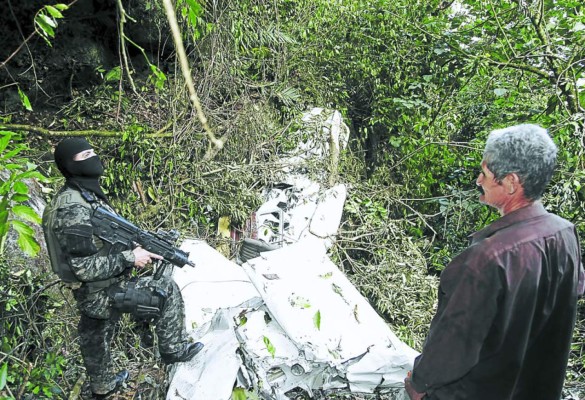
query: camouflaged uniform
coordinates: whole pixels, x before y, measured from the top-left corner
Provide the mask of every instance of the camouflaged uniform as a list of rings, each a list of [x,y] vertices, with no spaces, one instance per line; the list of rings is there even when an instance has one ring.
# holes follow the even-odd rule
[[[91,388],[96,393],[104,393],[113,389],[115,385],[113,378],[110,345],[115,323],[121,313],[114,307],[109,295],[112,291],[126,288],[129,282],[128,273],[134,265],[134,255],[131,249],[114,247],[92,234],[91,215],[91,201],[95,201],[112,211],[110,207],[85,191],[81,197],[78,191],[69,187],[64,187],[47,207],[43,216],[43,226],[46,236],[54,235],[52,240],[58,243],[64,259],[79,282],[70,284],[81,314],[78,329],[80,340],[80,346],[87,372],[91,380]],[[156,331],[159,341],[159,349],[161,353],[173,353],[181,350],[183,342],[187,337],[184,325],[184,304],[178,287],[172,279],[163,276],[156,281],[151,277],[141,277],[136,280],[135,287],[151,293],[155,290],[166,294],[166,299],[159,318],[156,319]]]

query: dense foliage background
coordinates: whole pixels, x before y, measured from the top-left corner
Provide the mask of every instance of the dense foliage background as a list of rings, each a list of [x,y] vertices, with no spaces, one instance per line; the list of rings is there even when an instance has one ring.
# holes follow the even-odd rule
[[[466,246],[467,236],[498,216],[478,203],[474,184],[486,134],[493,129],[526,121],[546,126],[560,148],[558,171],[544,199],[548,209],[574,222],[585,238],[585,90],[585,10],[580,0],[497,1],[391,0],[366,1],[344,0],[176,0],[175,5],[197,95],[214,134],[226,141],[222,149],[214,148],[189,99],[162,3],[154,0],[76,0],[68,5],[49,0],[7,1],[0,26],[0,177],[0,397],[58,398],[81,391],[80,362],[75,336],[75,310],[68,293],[55,282],[39,241],[38,218],[31,200],[36,189],[49,198],[61,181],[52,164],[51,148],[63,135],[87,135],[108,166],[103,184],[120,212],[150,229],[164,226],[219,243],[215,228],[219,218],[226,215],[237,229],[260,203],[260,188],[279,179],[274,166],[278,156],[304,139],[297,126],[301,113],[315,106],[341,110],[351,130],[351,145],[342,155],[337,178],[350,186],[349,196],[334,258],[405,342],[420,350],[433,312],[437,277],[451,258]],[[585,315],[581,304],[566,385],[568,390],[585,385],[584,366]],[[163,376],[156,369],[140,370],[135,390],[148,386],[153,399],[164,390]],[[135,344],[132,355],[116,354],[121,366],[139,359],[155,364],[153,355]],[[138,344],[138,334],[130,320],[125,322],[116,340]],[[27,250],[23,256],[14,253],[17,246]]]

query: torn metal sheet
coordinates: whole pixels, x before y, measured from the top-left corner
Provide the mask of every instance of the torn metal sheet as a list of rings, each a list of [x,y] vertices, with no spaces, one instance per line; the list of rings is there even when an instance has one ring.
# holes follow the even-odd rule
[[[387,325],[341,271],[332,263],[326,254],[326,247],[322,240],[307,239],[281,249],[265,253],[243,265],[263,299],[267,308],[286,334],[297,346],[306,360],[330,366],[347,382],[352,390],[369,393],[379,390],[403,387],[403,380],[418,353],[400,341]],[[276,275],[280,279],[266,279],[267,275]],[[386,362],[379,363],[385,357]]]
[[[190,253],[190,260],[196,264],[195,269],[188,266],[173,269],[173,278],[181,290],[185,305],[185,314],[187,328],[195,331],[206,323],[210,321],[219,309],[236,306],[259,295],[246,273],[239,266],[222,255],[203,241],[190,240],[184,242],[182,247]]]
[[[326,243],[315,236],[290,246],[264,253],[240,267],[203,242],[188,241],[182,247],[197,264],[196,268],[175,269],[173,275],[182,290],[186,306],[186,323],[193,338],[206,344],[204,350],[189,362],[175,365],[166,399],[191,399],[228,400],[235,385],[256,391],[265,399],[287,399],[286,392],[298,388],[308,391],[334,389],[366,393],[395,390],[394,399],[403,399],[402,382],[417,353],[400,341],[341,272],[326,255]]]

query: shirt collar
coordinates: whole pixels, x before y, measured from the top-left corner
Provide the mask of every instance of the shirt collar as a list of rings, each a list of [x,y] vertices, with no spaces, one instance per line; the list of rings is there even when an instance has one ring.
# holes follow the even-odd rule
[[[492,235],[497,231],[501,230],[517,223],[523,221],[547,214],[548,213],[540,201],[536,201],[530,205],[519,209],[505,215],[484,228],[469,236],[473,244],[474,243],[480,241]]]

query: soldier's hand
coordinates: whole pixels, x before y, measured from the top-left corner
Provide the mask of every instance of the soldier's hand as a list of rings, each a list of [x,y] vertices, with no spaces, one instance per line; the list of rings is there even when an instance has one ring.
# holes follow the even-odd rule
[[[135,257],[134,266],[141,268],[148,264],[152,262],[153,259],[162,259],[163,257],[154,253],[152,253],[140,247],[136,247],[133,251]]]

